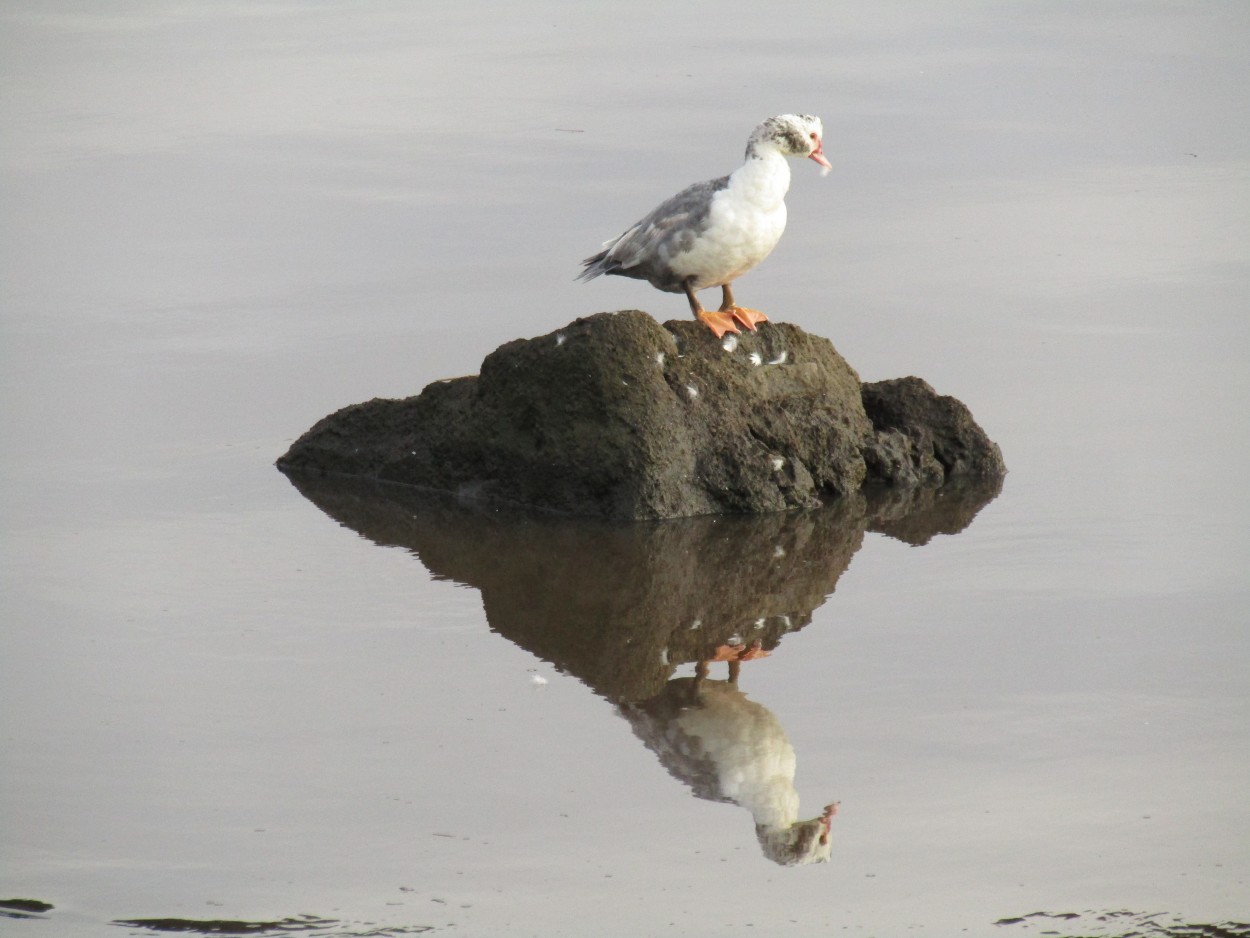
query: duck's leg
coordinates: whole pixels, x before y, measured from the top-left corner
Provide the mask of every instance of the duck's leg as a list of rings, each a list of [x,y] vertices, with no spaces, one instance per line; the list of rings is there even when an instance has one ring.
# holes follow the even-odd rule
[[[723,298],[719,312],[727,314],[753,332],[757,323],[769,321],[767,317],[762,311],[740,307],[735,303],[730,284],[723,284],[722,288]]]
[[[735,324],[733,316],[724,310],[713,312],[705,311],[698,300],[690,282],[683,284],[683,289],[687,297],[694,316],[711,330],[718,340],[727,332],[739,333],[740,331]]]

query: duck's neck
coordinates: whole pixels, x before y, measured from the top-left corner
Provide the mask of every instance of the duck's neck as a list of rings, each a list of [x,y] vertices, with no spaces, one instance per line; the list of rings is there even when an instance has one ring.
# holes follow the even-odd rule
[[[765,207],[772,207],[784,201],[791,179],[789,163],[775,148],[752,143],[748,148],[745,162],[731,175],[729,186],[738,194]]]
[[[791,780],[781,776],[776,776],[738,802],[750,811],[757,826],[770,829],[787,829],[798,819],[799,799]]]

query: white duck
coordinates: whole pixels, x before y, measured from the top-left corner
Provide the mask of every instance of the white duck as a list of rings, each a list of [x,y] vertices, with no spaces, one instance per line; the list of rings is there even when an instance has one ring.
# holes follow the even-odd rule
[[[731,290],[732,282],[761,262],[776,246],[785,228],[787,214],[784,199],[790,184],[790,170],[785,157],[806,157],[822,165],[822,176],[832,168],[823,153],[823,124],[816,116],[787,114],[769,118],[755,128],[748,140],[744,164],[730,175],[692,185],[666,201],[614,240],[605,242],[603,251],[583,261],[584,269],[577,279],[588,280],[605,273],[646,280],[659,290],[686,294],[692,311],[719,338],[727,332],[739,332],[738,323],[754,331],[756,323],[768,320],[762,312],[737,306]],[[715,285],[722,288],[722,303],[717,311],[704,311],[695,292]]]

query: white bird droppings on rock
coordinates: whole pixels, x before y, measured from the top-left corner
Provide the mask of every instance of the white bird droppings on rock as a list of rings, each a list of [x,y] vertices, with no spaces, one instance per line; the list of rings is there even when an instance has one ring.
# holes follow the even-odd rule
[[[665,362],[665,353],[661,352],[657,352],[655,357],[655,361],[662,366]]]
[[[771,464],[774,471],[779,471],[783,468],[785,460],[780,457],[773,457],[771,460]]]
[[[786,362],[788,354],[786,351],[782,351],[773,359],[768,362],[769,365],[776,365],[783,364]]]
[[[766,621],[764,618],[758,618],[753,624],[753,628],[758,630],[764,628]]]
[[[722,344],[722,348],[727,352],[732,353],[736,348],[738,344],[738,338],[736,334],[728,333],[723,337]]]
[[[691,385],[687,385],[686,388],[688,395],[691,399],[697,398],[698,394],[698,390],[695,386]]]
[[[762,356],[757,352],[753,352],[749,354],[749,359],[754,366],[758,366],[762,364]]]

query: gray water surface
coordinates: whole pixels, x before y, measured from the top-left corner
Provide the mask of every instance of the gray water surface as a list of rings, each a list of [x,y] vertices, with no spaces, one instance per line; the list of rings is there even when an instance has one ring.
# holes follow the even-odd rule
[[[1165,934],[1182,924],[1250,921],[1250,487],[1250,316],[1249,5],[1227,2],[693,4],[467,3],[0,3],[0,742],[0,896],[50,903],[0,911],[0,934],[90,936],[227,923],[330,935],[860,935]],[[604,530],[410,503],[393,492],[297,488],[271,466],[296,435],[337,407],[472,372],[494,347],[601,310],[640,307],[663,319],[688,316],[683,299],[622,278],[575,285],[578,262],[676,189],[733,169],[755,122],[786,110],[821,115],[833,174],[795,164],[788,231],[774,255],[736,285],[738,300],[831,339],[866,381],[915,373],[968,404],[1011,468],[1003,492],[972,494],[936,524],[928,506],[845,504],[820,513]],[[771,654],[707,673],[724,713],[747,714],[774,757],[782,735],[797,759],[791,787],[806,820],[836,801],[827,861],[781,865],[768,855],[749,804],[709,797],[709,776],[683,780],[656,740],[664,695],[690,688],[701,660],[736,638]]]

